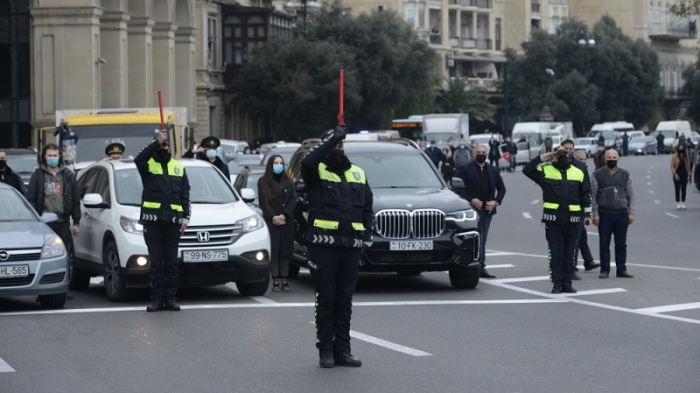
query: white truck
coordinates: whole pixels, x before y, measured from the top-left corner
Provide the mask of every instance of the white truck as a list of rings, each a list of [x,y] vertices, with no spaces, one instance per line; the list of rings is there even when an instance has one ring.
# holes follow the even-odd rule
[[[630,132],[635,129],[633,124],[622,121],[618,121],[616,122],[606,122],[594,125],[591,129],[592,137],[598,138],[602,134],[605,140],[606,147],[616,147],[616,142],[618,137],[618,133],[621,133],[625,131]]]
[[[456,144],[462,138],[468,141],[469,135],[469,115],[464,113],[454,113],[452,114],[431,114],[423,116],[423,122],[424,140],[429,141],[435,141],[440,145],[446,144],[449,138],[453,138]]]

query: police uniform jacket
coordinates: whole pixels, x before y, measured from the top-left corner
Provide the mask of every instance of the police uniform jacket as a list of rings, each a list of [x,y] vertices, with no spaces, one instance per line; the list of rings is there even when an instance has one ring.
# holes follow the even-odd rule
[[[154,154],[160,147],[159,143],[155,140],[138,154],[134,160],[142,180],[143,187],[141,213],[139,223],[144,224],[180,225],[189,221],[191,209],[190,204],[190,186],[183,164],[169,157],[163,162],[159,162],[154,159]]]
[[[580,223],[583,216],[590,217],[591,213],[591,198],[590,185],[583,171],[573,164],[566,170],[559,169],[551,163],[543,164],[539,155],[529,162],[523,169],[523,173],[538,184],[543,190],[543,215],[542,222],[549,224],[566,225],[572,225]]]
[[[374,217],[373,210],[373,195],[366,178],[364,171],[356,165],[349,164],[342,168],[331,168],[324,160],[341,139],[334,135],[324,139],[317,145],[309,151],[302,161],[302,175],[307,192],[309,214],[308,220],[307,243],[321,246],[345,248],[363,248],[363,242],[372,240],[373,223]]]

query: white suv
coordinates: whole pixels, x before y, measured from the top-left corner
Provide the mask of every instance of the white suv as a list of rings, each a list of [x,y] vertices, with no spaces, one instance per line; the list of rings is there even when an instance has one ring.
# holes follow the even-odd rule
[[[260,296],[268,290],[270,273],[269,253],[270,247],[269,234],[262,217],[251,209],[214,166],[201,160],[181,159],[186,169],[191,189],[191,222],[180,239],[178,253],[178,277],[180,286],[209,286],[235,282],[242,296]],[[81,233],[74,241],[75,257],[71,267],[70,288],[74,290],[88,289],[91,276],[104,276],[105,293],[111,301],[127,301],[135,299],[137,289],[148,287],[150,262],[142,231],[143,227],[138,223],[142,191],[142,181],[133,160],[109,161],[94,163],[80,172],[78,182],[82,203]]]

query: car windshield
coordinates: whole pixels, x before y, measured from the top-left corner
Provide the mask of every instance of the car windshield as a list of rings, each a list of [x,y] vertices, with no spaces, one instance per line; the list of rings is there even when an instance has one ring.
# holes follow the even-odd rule
[[[71,130],[78,138],[75,148],[75,158],[71,157],[71,153],[67,152],[64,158],[69,161],[97,161],[105,157],[105,149],[109,144],[117,142],[122,144],[126,147],[125,156],[135,156],[141,149],[149,144],[158,132],[159,125],[155,124],[119,124],[112,125],[71,126]]]
[[[348,156],[351,162],[364,170],[371,188],[442,188],[443,186],[441,179],[428,163],[422,155],[412,154],[395,154],[389,155],[378,153],[349,153]],[[411,168],[410,172],[407,168]]]
[[[635,137],[630,140],[631,143],[646,143],[647,139],[646,137]]]
[[[220,174],[212,167],[188,167],[186,171],[190,187],[190,198],[192,204],[223,204],[236,202],[237,198],[230,187]],[[140,176],[136,168],[131,168],[115,171],[115,186],[117,202],[124,205],[140,206],[143,187]]]
[[[0,222],[31,221],[37,221],[36,217],[22,198],[14,189],[5,188],[0,190]]]
[[[676,132],[676,131],[671,130],[668,130],[664,131],[659,131],[664,137],[665,138],[675,138]]]
[[[37,155],[33,154],[21,154],[17,155],[8,155],[7,160],[8,165],[15,173],[22,174],[30,174],[37,165]]]

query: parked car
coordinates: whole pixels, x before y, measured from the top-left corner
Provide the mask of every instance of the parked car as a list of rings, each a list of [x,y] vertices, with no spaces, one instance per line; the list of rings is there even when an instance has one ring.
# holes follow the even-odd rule
[[[25,186],[28,187],[30,177],[32,172],[38,165],[38,152],[34,149],[2,149],[7,155],[8,164],[12,169],[12,171],[20,175]]]
[[[657,151],[657,142],[653,136],[638,136],[631,138],[628,144],[628,154],[641,155],[653,154],[655,155]]]
[[[220,139],[221,144],[218,150],[221,151],[228,161],[234,157],[239,154],[243,154],[245,148],[249,147],[247,142],[243,141],[239,141],[226,139]]]
[[[358,142],[345,141],[344,150],[350,160],[364,170],[374,195],[373,207],[375,215],[373,246],[363,249],[360,272],[395,272],[401,275],[417,275],[424,271],[448,271],[452,286],[456,288],[473,288],[478,285],[480,273],[478,260],[480,231],[478,217],[468,202],[452,191],[428,157],[410,141],[401,139],[396,141]],[[307,225],[307,202],[303,180],[297,183],[298,202],[294,220],[296,248],[292,262],[295,267],[294,273],[298,273],[298,266],[306,266],[305,240]],[[310,143],[305,143],[295,154],[290,163],[289,170],[293,179],[301,179],[301,160],[308,150],[317,143],[317,138]],[[454,179],[458,186],[464,183],[459,179]]]
[[[230,159],[227,164],[231,175],[237,174],[246,167],[255,166],[259,166],[263,155],[257,154],[239,154]]]
[[[269,234],[262,217],[245,204],[251,200],[250,190],[242,190],[242,199],[232,186],[214,166],[202,160],[180,159],[186,169],[191,188],[191,221],[179,242],[178,256],[179,286],[208,286],[235,282],[240,293],[245,296],[263,295],[267,290],[269,281]],[[111,301],[129,301],[135,297],[137,288],[147,288],[149,281],[148,271],[150,264],[148,253],[143,237],[143,226],[139,223],[142,189],[141,179],[133,160],[97,162],[81,172],[77,180],[82,202],[81,236],[75,238],[75,254],[70,284],[71,289],[80,290],[88,288],[90,276],[103,276],[106,295]]]
[[[271,143],[267,143],[260,146],[260,152],[261,154],[265,154],[269,152],[270,150],[284,148],[297,148],[301,146],[301,143],[295,142],[291,142],[279,141],[277,142]]]
[[[69,257],[63,242],[45,223],[55,221],[59,218],[53,213],[45,213],[42,219],[19,192],[7,184],[0,183],[0,255],[0,297],[19,296],[38,296],[38,300],[44,308],[62,308],[66,302],[69,282],[68,277]]]
[[[581,150],[585,152],[587,157],[589,158],[593,156],[597,150],[597,138],[589,137],[580,137],[574,139],[574,150]]]
[[[256,206],[258,205],[257,192],[257,184],[259,180],[265,172],[265,166],[254,166],[246,167],[241,171],[237,175],[235,180],[233,183],[234,188],[239,192],[243,189],[247,188],[253,190],[256,194],[254,200],[250,202]]]

